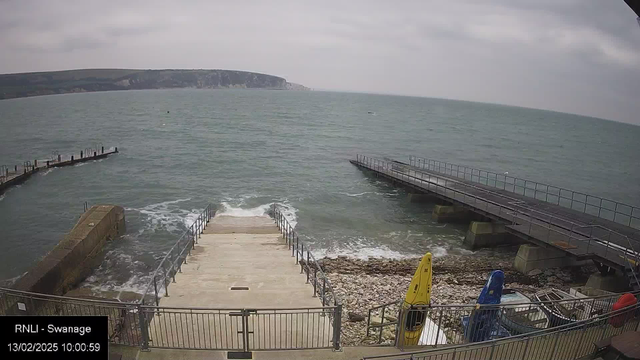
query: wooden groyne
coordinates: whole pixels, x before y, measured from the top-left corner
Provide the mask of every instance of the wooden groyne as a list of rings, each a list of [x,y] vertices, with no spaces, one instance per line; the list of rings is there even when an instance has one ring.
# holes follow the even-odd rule
[[[58,167],[71,166],[80,163],[104,158],[110,155],[118,153],[118,147],[105,150],[104,145],[99,148],[87,148],[79,152],[79,154],[75,154],[64,156],[54,152],[49,159],[42,160],[26,161],[21,165],[15,165],[11,167],[4,165],[0,166],[0,195],[13,186],[21,184],[34,174],[44,169]]]

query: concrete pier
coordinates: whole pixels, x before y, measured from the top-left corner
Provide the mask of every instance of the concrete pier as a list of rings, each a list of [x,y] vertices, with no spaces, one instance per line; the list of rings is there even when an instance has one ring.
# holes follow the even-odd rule
[[[623,276],[619,274],[610,274],[604,275],[600,273],[593,273],[589,278],[584,287],[589,287],[594,289],[603,290],[615,293],[623,292],[629,290],[628,284],[628,280]]]
[[[541,270],[550,268],[581,265],[581,263],[562,251],[551,248],[546,248],[528,244],[520,245],[515,261],[515,268],[519,271],[525,274],[534,269],[539,269]]]
[[[183,272],[176,274],[176,282],[169,285],[169,295],[160,299],[160,307],[194,307],[220,309],[215,315],[203,318],[181,317],[178,320],[184,328],[190,328],[194,321],[205,322],[203,327],[210,329],[214,333],[197,332],[192,335],[197,338],[185,339],[174,333],[181,327],[166,325],[162,317],[155,317],[148,328],[155,346],[183,347],[189,345],[180,343],[187,341],[201,342],[208,348],[224,348],[225,342],[237,340],[238,318],[233,316],[234,309],[258,309],[250,315],[248,325],[252,331],[251,340],[255,347],[278,349],[279,344],[297,344],[301,347],[312,347],[316,344],[328,344],[333,335],[330,318],[320,310],[310,314],[308,310],[296,310],[296,308],[318,308],[322,305],[318,297],[313,297],[313,287],[306,282],[306,276],[300,273],[300,267],[296,264],[272,219],[266,216],[248,217],[216,216],[211,220],[185,264],[181,265]],[[260,339],[268,337],[268,343],[259,343]],[[231,327],[217,326],[221,323],[229,323]],[[315,328],[315,333],[309,333],[309,328]]]
[[[71,288],[83,280],[100,260],[98,256],[106,242],[124,234],[125,228],[125,221],[124,210],[121,206],[107,205],[96,205],[85,212],[71,231],[32,269],[25,275],[17,281],[13,288],[17,290],[59,295],[66,293]]]
[[[473,250],[484,247],[492,247],[503,244],[509,241],[511,238],[507,232],[504,225],[488,222],[472,221],[470,225],[464,240],[464,245]]]
[[[432,215],[432,219],[439,223],[452,222],[465,222],[469,221],[470,217],[470,212],[464,208],[456,206],[436,205],[433,210]]]

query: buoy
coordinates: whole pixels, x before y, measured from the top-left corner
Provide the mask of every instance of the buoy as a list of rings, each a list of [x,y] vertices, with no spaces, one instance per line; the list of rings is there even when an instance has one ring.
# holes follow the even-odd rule
[[[170,111],[167,111],[167,113],[170,113]]]

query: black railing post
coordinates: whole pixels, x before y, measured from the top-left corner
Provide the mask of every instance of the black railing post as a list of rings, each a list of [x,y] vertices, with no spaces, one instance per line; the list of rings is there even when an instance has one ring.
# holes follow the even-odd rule
[[[316,297],[317,295],[317,263],[314,269],[314,276],[313,287],[314,291],[313,293],[313,297]]]
[[[154,285],[155,297],[156,306],[159,306],[159,299],[157,285],[157,278],[154,274],[153,281]]]
[[[141,350],[144,351],[148,351],[149,345],[149,339],[148,330],[145,313],[144,314],[144,310],[139,304],[137,307],[139,325],[140,327],[140,332],[142,337],[141,342]]]
[[[326,278],[327,277],[323,276],[322,297],[322,306],[325,306],[326,290]]]
[[[342,304],[338,304],[334,309],[334,315],[333,322],[334,320],[333,329],[333,350],[338,352],[341,348],[340,340],[341,330],[341,320],[342,308]]]
[[[304,258],[304,244],[303,242],[301,250],[299,255],[300,255],[299,263],[300,265],[300,274],[304,273],[303,272],[303,270],[304,264],[303,266]]]
[[[309,261],[310,257],[309,254],[309,250],[307,250],[307,257],[306,264],[307,268],[306,275],[306,282],[308,285],[309,281],[309,276],[310,274],[308,266],[309,266]]]

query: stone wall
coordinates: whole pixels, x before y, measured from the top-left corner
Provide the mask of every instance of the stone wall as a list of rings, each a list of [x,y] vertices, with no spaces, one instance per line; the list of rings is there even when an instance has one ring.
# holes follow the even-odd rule
[[[125,221],[124,210],[121,206],[107,205],[97,205],[86,211],[71,231],[33,268],[14,285],[14,289],[24,291],[59,295],[63,294],[86,278],[100,261],[99,255],[106,242],[116,238],[125,232]]]

